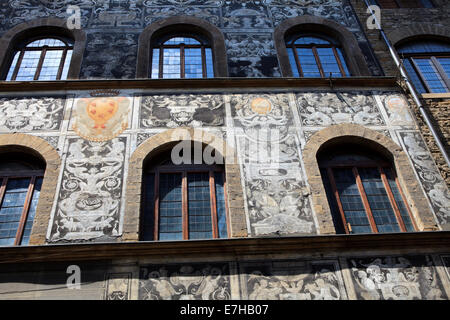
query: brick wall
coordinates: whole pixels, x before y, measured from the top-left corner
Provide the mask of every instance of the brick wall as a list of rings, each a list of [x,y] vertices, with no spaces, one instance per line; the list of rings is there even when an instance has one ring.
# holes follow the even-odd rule
[[[449,35],[448,30],[450,27],[450,2],[443,0],[434,0],[436,8],[428,9],[421,8],[413,9],[381,9],[381,26],[392,42],[414,35],[423,34],[430,34]],[[364,1],[355,0],[351,0],[351,2],[369,41],[384,71],[387,76],[399,76],[400,74],[390,54],[387,46],[381,38],[379,30],[374,29],[370,30],[367,26],[367,19],[369,15]],[[448,154],[448,139],[450,135],[449,127],[450,109],[450,98],[442,98],[440,99],[423,99],[422,102],[441,140],[445,145]],[[428,148],[429,148],[440,171],[448,186],[450,186],[450,169],[447,165],[444,158],[439,149],[417,106],[413,103],[412,106]]]

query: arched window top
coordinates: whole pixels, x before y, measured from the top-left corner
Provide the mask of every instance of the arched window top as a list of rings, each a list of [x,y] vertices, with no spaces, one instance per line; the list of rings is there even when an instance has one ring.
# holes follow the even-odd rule
[[[442,41],[432,40],[420,40],[418,41],[408,41],[407,43],[397,46],[397,52],[406,54],[411,53],[450,53],[450,44]]]
[[[188,45],[198,45],[205,44],[206,41],[200,41],[197,39],[193,37],[181,36],[174,36],[176,37],[172,37],[164,42],[163,45],[183,45],[181,44]]]
[[[328,45],[337,44],[336,41],[322,35],[309,35],[295,34],[287,38],[287,44],[309,45],[317,44],[320,45]]]
[[[28,48],[41,47],[46,47],[44,46],[51,47],[62,47],[71,46],[73,42],[73,41],[68,40],[64,40],[60,38],[41,38],[36,40],[32,40],[26,44],[27,49]]]
[[[9,152],[1,155],[0,166],[0,174],[9,172],[14,171],[43,171],[46,166],[45,162],[38,158],[31,155],[18,152]]]
[[[369,164],[385,166],[391,166],[391,161],[381,154],[372,150],[359,145],[353,144],[346,144],[344,145],[338,145],[334,147],[328,147],[318,152],[317,157],[320,167],[326,167],[333,166],[339,163],[341,165],[350,165],[365,162],[363,163]]]

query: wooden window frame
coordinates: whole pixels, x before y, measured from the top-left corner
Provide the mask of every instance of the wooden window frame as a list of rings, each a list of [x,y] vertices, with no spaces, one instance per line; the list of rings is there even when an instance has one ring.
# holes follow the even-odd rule
[[[444,53],[431,54],[429,53],[413,53],[407,54],[401,53],[402,59],[407,59],[418,76],[419,80],[420,80],[422,85],[429,94],[433,92],[426,80],[420,69],[417,65],[415,61],[417,59],[429,59],[446,86],[447,92],[450,92],[450,79],[447,75],[445,71],[442,67],[437,58],[450,58],[448,51]]]
[[[216,194],[215,173],[222,173],[224,193],[225,210],[227,233],[227,239],[230,235],[230,225],[227,200],[227,189],[225,172],[222,167],[218,166],[200,165],[160,165],[149,171],[145,171],[145,175],[150,174],[154,174],[154,191],[153,208],[154,228],[153,241],[159,241],[159,204],[160,200],[159,195],[159,182],[161,173],[168,174],[182,174],[182,240],[189,240],[189,209],[187,175],[191,173],[209,173],[209,186],[210,196],[211,218],[213,239],[219,239],[218,225],[217,204]],[[145,195],[145,184],[143,184],[144,188],[143,194]],[[145,199],[143,202],[143,203],[145,207]],[[145,208],[142,212],[146,212]]]
[[[372,233],[378,233],[378,231],[363,184],[358,171],[358,168],[377,168],[380,174],[383,185],[396,218],[399,228],[401,232],[407,232],[404,222],[399,209],[399,206],[396,201],[386,176],[385,170],[391,170],[397,187],[409,215],[414,231],[418,230],[411,211],[407,204],[407,202],[395,172],[388,163],[383,162],[361,161],[363,162],[344,161],[337,164],[335,163],[327,162],[319,167],[326,169],[328,177],[331,187],[331,191],[338,208],[346,235],[352,233],[351,225],[347,222],[340,197],[334,177],[333,169],[338,168],[344,168],[351,169],[355,178],[356,183],[371,229]]]
[[[318,48],[332,48],[334,56],[336,60],[340,71],[343,77],[347,77],[351,75],[346,73],[343,67],[341,60],[337,51],[339,48],[342,52],[342,47],[334,44],[330,40],[324,39],[330,42],[330,44],[294,44],[298,39],[309,35],[302,35],[293,39],[291,44],[287,45],[288,50],[293,50],[294,57],[296,64],[300,77],[304,77],[303,69],[302,69],[299,57],[298,56],[297,48],[303,48],[312,49],[316,63],[322,78],[327,77],[324,72],[317,49]],[[310,35],[312,36],[320,38],[320,36],[314,35]]]
[[[210,45],[205,44],[205,42],[195,36],[189,35],[180,35],[180,37],[189,38],[194,39],[200,43],[199,45],[189,45],[182,43],[178,45],[166,45],[163,43],[178,35],[174,35],[166,39],[165,37],[164,42],[158,45],[152,47],[150,61],[154,62],[153,61],[153,55],[154,49],[159,49],[159,58],[158,79],[163,79],[164,69],[164,49],[180,49],[180,78],[182,79],[186,78],[185,75],[185,49],[201,49],[202,67],[202,78],[207,78],[207,70],[206,53],[206,49],[212,49]],[[152,70],[153,66],[152,64],[149,70]],[[213,54],[211,59],[214,59]],[[214,61],[211,62],[214,64]]]
[[[8,181],[10,179],[30,178],[30,180],[26,197],[24,203],[18,228],[15,237],[14,246],[21,245],[22,240],[26,222],[28,217],[31,202],[35,189],[35,185],[36,179],[44,177],[44,172],[39,170],[24,170],[18,173],[4,172],[0,172],[0,178],[1,182],[0,191],[0,208],[2,206],[5,194]]]
[[[46,37],[40,37],[30,38],[27,42],[23,47],[19,49],[14,52],[13,59],[16,54],[19,53],[19,56],[15,66],[10,81],[15,81],[19,72],[25,52],[34,51],[41,51],[39,60],[34,77],[33,81],[39,80],[40,72],[41,74],[43,64],[47,51],[63,50],[63,52],[59,66],[57,75],[56,80],[61,80],[61,78],[64,67],[66,60],[68,50],[74,50],[74,45],[70,45],[65,39],[56,36]],[[66,46],[60,46],[50,47],[46,45],[38,47],[26,47],[31,43],[38,40],[42,40],[44,39],[56,39],[63,42]]]

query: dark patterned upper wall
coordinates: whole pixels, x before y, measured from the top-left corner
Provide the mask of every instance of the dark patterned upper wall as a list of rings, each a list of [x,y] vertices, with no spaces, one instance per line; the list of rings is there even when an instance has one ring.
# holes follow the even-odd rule
[[[71,15],[67,11],[69,5],[79,6],[81,13],[81,26],[88,36],[80,75],[80,79],[126,79],[135,78],[136,71],[138,39],[143,30],[153,23],[170,17],[183,15],[200,18],[218,27],[224,34],[227,50],[229,77],[280,77],[281,74],[273,38],[273,31],[280,23],[290,18],[304,15],[317,16],[337,22],[352,32],[357,40],[372,75],[383,75],[356,17],[355,13],[348,0],[175,0],[23,0],[4,0],[0,5],[0,36],[16,25],[38,18],[55,17],[66,19]]]

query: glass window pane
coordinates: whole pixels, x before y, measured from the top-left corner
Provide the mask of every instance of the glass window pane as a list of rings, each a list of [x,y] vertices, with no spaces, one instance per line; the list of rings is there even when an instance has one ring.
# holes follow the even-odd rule
[[[448,78],[450,79],[450,58],[437,58],[438,61],[444,70]]]
[[[160,191],[159,199],[160,203],[159,212],[159,240],[180,240],[183,238],[182,231],[182,174],[169,174],[161,173],[159,185]]]
[[[300,75],[296,62],[294,54],[294,50],[292,48],[288,48],[288,52],[289,60],[291,67],[292,72],[294,77],[300,77]]]
[[[180,59],[180,49],[176,48],[165,48],[163,52],[163,78],[179,78],[181,77],[180,68],[181,64]]]
[[[48,38],[46,39],[42,39],[34,41],[28,44],[26,47],[41,47],[45,46],[54,47],[59,47],[66,46],[65,43],[60,40],[56,39]]]
[[[29,51],[25,52],[19,68],[19,70],[16,79],[18,81],[29,81],[34,80],[34,78],[36,71],[40,58],[42,52],[39,50],[37,51]]]
[[[442,42],[436,41],[414,41],[416,42],[408,43],[398,47],[397,50],[400,53],[441,53],[450,52],[450,44]]]
[[[337,234],[344,234],[345,230],[339,209],[336,200],[336,198],[333,193],[332,188],[328,174],[327,169],[320,168],[322,179],[326,193],[327,199],[330,206],[333,221],[336,231]]]
[[[8,183],[7,183],[4,197],[0,209],[0,245],[12,245],[14,243],[21,218],[30,181],[30,178],[22,178],[18,179],[8,179]]]
[[[45,56],[39,76],[38,80],[56,80],[57,78],[58,73],[63,53],[63,50],[48,50],[45,55]]]
[[[432,2],[430,1],[432,0],[420,0],[421,5],[425,8],[434,8],[434,6]]]
[[[155,173],[149,173],[144,176],[144,191],[143,216],[142,225],[143,223],[142,234],[142,240],[147,241],[154,240],[154,223],[155,219],[154,210],[154,195]]]
[[[356,179],[351,169],[333,169],[333,172],[337,189],[341,202],[346,220],[350,224],[352,231],[349,233],[371,233],[372,231],[370,225],[360,194],[359,190],[356,184]]]
[[[218,229],[218,234],[219,238],[228,238],[227,225],[227,220],[226,209],[225,198],[223,172],[215,172],[214,175],[215,182],[216,202],[217,213]]]
[[[427,92],[420,79],[419,76],[413,67],[412,64],[409,59],[404,59],[403,62],[405,68],[411,81],[414,85],[416,89],[419,93],[423,93]]]
[[[159,67],[160,53],[160,49],[153,49],[152,55],[151,78],[154,79],[158,79],[159,77]]]
[[[376,226],[379,233],[388,232],[399,232],[400,230],[395,213],[390,202],[379,171],[377,168],[358,168],[358,169],[362,182]]]
[[[307,36],[306,37],[302,37],[298,38],[295,42],[295,44],[307,45],[312,44],[330,44],[330,42],[326,40],[317,37]]]
[[[415,230],[408,211],[399,190],[393,174],[391,169],[385,169],[384,171],[395,200],[400,212],[400,214],[406,229],[409,232],[414,232]]]
[[[297,52],[300,64],[303,72],[303,76],[306,77],[321,77],[321,75],[318,67],[316,61],[314,54],[312,49],[306,48],[297,48]]]
[[[201,43],[197,40],[193,38],[183,37],[174,37],[164,42],[164,45],[178,45],[182,44],[191,45],[201,45]]]
[[[7,74],[6,80],[11,80],[17,63],[18,59],[20,55],[20,52],[16,52],[15,54],[9,70],[8,75]]]
[[[28,213],[26,222],[25,222],[23,234],[21,242],[21,245],[28,245],[31,232],[34,219],[37,205],[42,185],[43,178],[42,177],[40,178],[36,178],[35,182],[34,189]]]
[[[336,48],[336,50],[338,54],[341,64],[345,72],[346,76],[350,76],[351,75],[346,63],[344,56],[341,49],[340,48]]]
[[[208,78],[213,78],[214,76],[214,70],[212,54],[212,49],[210,48],[205,48],[206,62],[207,79]]]
[[[73,50],[67,50],[66,58],[64,63],[63,70],[61,76],[61,80],[66,80],[67,78],[70,65],[70,64],[72,57]]]
[[[200,48],[186,48],[185,51],[185,78],[201,78],[204,76],[203,75],[202,53]]]
[[[448,90],[445,84],[432,62],[430,58],[425,58],[421,59],[414,59],[414,60],[424,79],[430,88],[432,93],[444,93],[448,91]]]
[[[204,173],[190,173],[187,175],[188,183],[188,220],[189,239],[205,239],[213,237],[212,231],[211,208],[209,177],[209,172]]]
[[[317,48],[317,52],[321,63],[324,74],[325,77],[329,77],[331,72],[332,77],[341,77],[342,75],[339,68],[337,61],[332,48]]]

